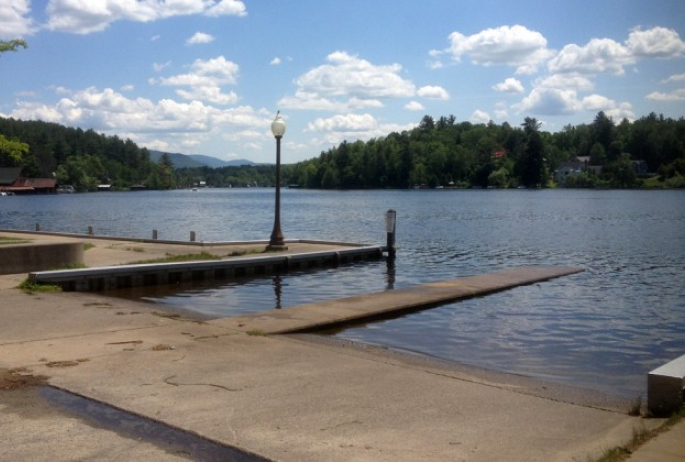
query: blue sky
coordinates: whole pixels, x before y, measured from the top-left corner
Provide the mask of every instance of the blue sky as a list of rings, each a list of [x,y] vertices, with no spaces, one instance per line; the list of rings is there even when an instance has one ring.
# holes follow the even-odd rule
[[[258,162],[275,162],[275,143],[268,127],[279,109],[287,122],[282,154],[285,164],[311,158],[343,141],[366,140],[415,127],[424,115],[456,117],[457,121],[521,124],[525,117],[536,117],[547,131],[558,131],[568,124],[590,123],[601,110],[618,122],[625,117],[632,120],[653,112],[677,119],[685,115],[685,3],[681,0],[474,1],[434,0],[423,2],[396,0],[296,1],[178,0],[3,0],[0,10],[0,39],[25,38],[30,48],[0,55],[0,116],[44,120],[132,139],[141,146],[165,151],[209,155],[226,160],[242,158]]]

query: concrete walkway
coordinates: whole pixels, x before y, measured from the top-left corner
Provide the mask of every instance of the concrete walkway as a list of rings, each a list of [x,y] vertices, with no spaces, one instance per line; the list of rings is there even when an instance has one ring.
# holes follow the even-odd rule
[[[631,439],[634,427],[657,425],[661,422],[626,416],[628,404],[593,393],[539,382],[525,378],[442,363],[371,347],[325,340],[309,335],[253,335],[227,323],[172,316],[153,305],[89,294],[65,293],[26,294],[14,288],[26,275],[0,276],[0,369],[16,369],[15,374],[45,376],[52,385],[273,460],[295,461],[344,460],[519,460],[524,461],[586,460]],[[5,460],[120,460],[127,457],[149,460],[176,460],[180,454],[94,427],[61,411],[36,409],[50,406],[37,398],[29,403],[0,391],[0,453]],[[130,252],[96,247],[86,251],[86,258],[100,264],[130,263]],[[662,437],[683,431],[681,424]]]

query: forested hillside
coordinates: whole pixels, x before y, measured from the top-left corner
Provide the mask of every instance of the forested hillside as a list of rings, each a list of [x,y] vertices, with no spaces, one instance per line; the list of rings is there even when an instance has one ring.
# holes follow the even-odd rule
[[[80,190],[96,190],[98,184],[106,183],[121,188],[127,188],[134,184],[141,184],[147,182],[155,172],[155,165],[150,162],[147,150],[139,147],[131,141],[99,134],[94,131],[66,127],[58,124],[39,121],[23,121],[5,118],[0,118],[0,135],[7,141],[24,143],[28,148],[22,156],[10,156],[0,148],[0,166],[20,166],[24,177],[56,177],[59,184],[69,184]]]
[[[91,130],[84,130],[41,121],[24,121],[0,117],[0,167],[22,167],[22,177],[55,177],[60,185],[71,185],[78,191],[96,191],[99,184],[108,184],[115,190],[125,190],[133,186],[144,186],[148,189],[168,189],[197,186],[202,180],[213,187],[234,186],[274,185],[275,166],[253,166],[249,165],[231,166],[214,169],[208,167],[178,168],[174,165],[172,155],[165,153],[158,154],[156,162],[152,161],[147,149],[139,147],[129,139],[123,140],[116,136],[106,136]]]
[[[624,120],[617,124],[601,111],[590,125],[568,126],[558,133],[543,132],[537,119],[526,118],[519,128],[505,124],[473,124],[469,122],[456,123],[455,116],[434,118],[425,115],[415,130],[390,134],[386,137],[365,142],[344,143],[321,154],[315,158],[287,168],[288,182],[311,188],[406,188],[416,186],[495,187],[548,186],[561,165],[578,157],[589,157],[588,166],[594,167],[567,179],[562,186],[571,187],[685,187],[685,119],[674,120],[651,114],[633,122]],[[645,183],[637,168],[643,164],[647,172],[660,176]]]

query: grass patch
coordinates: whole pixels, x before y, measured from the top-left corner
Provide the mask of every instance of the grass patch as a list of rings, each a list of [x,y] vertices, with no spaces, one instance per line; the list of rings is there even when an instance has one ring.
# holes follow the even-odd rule
[[[215,260],[219,260],[222,258],[220,256],[212,254],[205,252],[201,252],[203,253],[192,254],[172,255],[168,255],[165,257],[154,259],[146,260],[142,260],[132,264],[144,264],[163,263],[186,262],[194,261]]]
[[[631,403],[630,409],[629,407],[628,415],[633,416],[640,416],[641,414],[642,402],[642,398],[643,397],[639,396]]]
[[[658,435],[667,431],[676,424],[685,419],[685,406],[675,413],[661,426],[652,430],[648,430],[642,425],[633,429],[633,433],[631,441],[624,446],[609,449],[597,459],[587,459],[593,462],[620,462],[628,460],[633,452],[645,443]]]
[[[24,244],[31,242],[28,240],[20,239],[4,237],[0,236],[0,245]]]
[[[65,270],[76,269],[80,269],[87,268],[87,266],[83,263],[72,263],[74,264],[69,264],[57,267],[55,267],[48,269],[48,271]]]
[[[145,251],[145,249],[141,247],[125,247],[124,250],[129,251],[140,253],[144,253]]]
[[[246,332],[247,335],[252,336],[266,336],[267,334],[263,331],[259,329],[254,329]]]
[[[91,249],[95,247],[95,245],[91,243],[87,242],[85,243],[83,243],[83,250],[86,251]]]
[[[38,293],[53,292],[62,292],[62,288],[60,286],[51,284],[39,284],[30,282],[27,278],[17,287],[28,294]]]
[[[267,252],[267,250],[263,248],[257,248],[255,249],[241,249],[232,251],[226,256],[231,257],[249,255],[258,254],[262,254]]]

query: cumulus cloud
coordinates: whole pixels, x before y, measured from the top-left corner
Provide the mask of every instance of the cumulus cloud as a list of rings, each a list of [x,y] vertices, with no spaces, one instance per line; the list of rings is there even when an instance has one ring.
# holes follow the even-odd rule
[[[211,102],[215,104],[228,104],[236,102],[238,98],[235,93],[223,94],[219,86],[237,83],[237,78],[239,71],[239,66],[221,56],[207,60],[197,59],[189,66],[189,72],[168,77],[164,77],[157,79],[150,79],[150,83],[178,87],[189,87],[189,89],[178,89],[177,94],[183,98],[189,100],[198,99],[196,100]]]
[[[404,106],[405,110],[416,111],[421,111],[425,110],[425,107],[420,103],[416,101],[411,101]]]
[[[294,80],[297,87],[295,95],[286,97],[279,102],[279,106],[298,109],[340,110],[347,108],[378,107],[382,106],[381,99],[410,97],[415,94],[415,87],[412,82],[402,78],[399,74],[402,68],[399,64],[385,65],[375,65],[366,60],[339,51],[331,54],[326,59],[327,63],[312,69]]]
[[[14,39],[28,35],[34,32],[34,25],[33,20],[29,17],[30,9],[30,0],[4,0],[0,6],[0,23],[2,26],[0,29],[0,39]]]
[[[311,145],[329,146],[332,144],[338,144],[344,141],[357,140],[365,141],[373,138],[382,137],[392,132],[399,132],[413,128],[417,125],[415,124],[408,124],[404,125],[394,124],[385,124],[379,123],[371,114],[350,114],[338,115],[328,118],[319,118],[309,123],[305,131],[310,132],[319,133],[319,137],[312,138]]]
[[[536,79],[533,84],[535,87],[544,88],[573,89],[580,91],[588,91],[593,89],[594,85],[590,79],[583,75],[570,73],[571,74],[556,74],[544,77],[545,78]]]
[[[661,27],[655,27],[647,30],[636,29],[632,31],[624,44],[608,38],[594,38],[583,46],[572,44],[567,45],[553,58],[548,62],[548,69],[554,73],[569,73],[593,74],[608,73],[619,75],[625,75],[625,66],[635,64],[639,58],[670,58],[681,57],[685,52],[685,43],[674,30]]]
[[[674,102],[679,101],[685,101],[685,88],[681,88],[667,93],[661,92],[653,92],[647,95],[646,98],[647,99],[655,101]]]
[[[191,45],[202,44],[212,43],[215,39],[212,35],[197,31],[193,36],[192,36],[186,40],[186,44]]]
[[[634,114],[631,103],[625,102],[619,102],[599,94],[593,94],[581,98],[574,89],[548,88],[541,87],[532,89],[530,94],[514,107],[519,113],[530,113],[553,116],[569,114],[581,111],[596,112],[603,111],[608,115],[617,119],[634,119]]]
[[[676,31],[662,27],[655,27],[648,30],[635,29],[629,35],[626,45],[633,55],[643,57],[651,57],[670,58],[683,56],[685,53],[685,42],[681,39]]]
[[[431,99],[436,99],[446,101],[450,99],[450,95],[444,88],[437,86],[425,86],[417,89],[417,95],[424,98]]]
[[[492,87],[495,90],[499,92],[510,93],[521,93],[525,90],[522,84],[518,79],[514,78],[508,78],[502,82],[497,84]]]
[[[599,39],[595,38],[582,47],[575,44],[566,45],[548,64],[549,70],[554,73],[574,72],[584,74],[612,73],[616,75],[621,75],[625,73],[624,66],[635,63],[635,58],[629,48],[611,39]]]
[[[281,58],[277,57],[275,57],[270,61],[270,65],[280,65],[282,61]]]
[[[560,115],[572,113],[580,109],[581,106],[577,99],[577,95],[576,91],[571,89],[543,88],[534,88],[521,102],[514,106],[517,111],[521,113],[530,113],[546,115]]]
[[[246,16],[246,7],[242,1],[234,0],[177,0],[173,1],[155,0],[142,0],[130,1],[110,0],[87,1],[69,0],[50,0],[46,9],[48,17],[47,27],[52,30],[56,30],[80,34],[87,34],[105,30],[111,23],[121,20],[140,22],[149,22],[176,16],[196,15],[217,16],[231,15],[238,16]]]
[[[374,117],[368,114],[354,114],[338,115],[328,118],[318,118],[308,124],[306,131],[314,132],[317,131],[367,131],[376,129],[379,125]]]
[[[475,123],[487,123],[491,120],[492,120],[490,116],[487,112],[480,110],[475,110],[472,114],[469,120]]]
[[[58,123],[70,126],[88,127],[100,132],[119,135],[124,134],[135,141],[148,146],[168,146],[170,142],[177,147],[191,143],[198,143],[211,136],[218,136],[233,132],[252,131],[258,128],[268,129],[273,116],[246,106],[221,109],[196,100],[188,102],[179,102],[169,99],[155,101],[145,98],[130,98],[110,88],[100,89],[93,87],[82,90],[74,91],[62,88],[56,89],[57,94],[64,96],[54,104],[20,101],[10,116],[27,120],[40,120]]]
[[[681,73],[683,74],[677,74],[669,76],[669,77],[661,82],[662,83],[681,82],[685,81],[685,73]]]
[[[530,30],[520,25],[514,25],[484,30],[471,36],[466,36],[458,32],[453,32],[449,37],[451,46],[448,51],[456,61],[460,61],[463,56],[468,56],[473,63],[487,66],[504,65],[516,67],[516,74],[530,74],[536,71],[539,65],[549,57],[551,52],[547,47],[547,41],[541,33]],[[434,50],[431,55],[436,56],[437,54]]]

